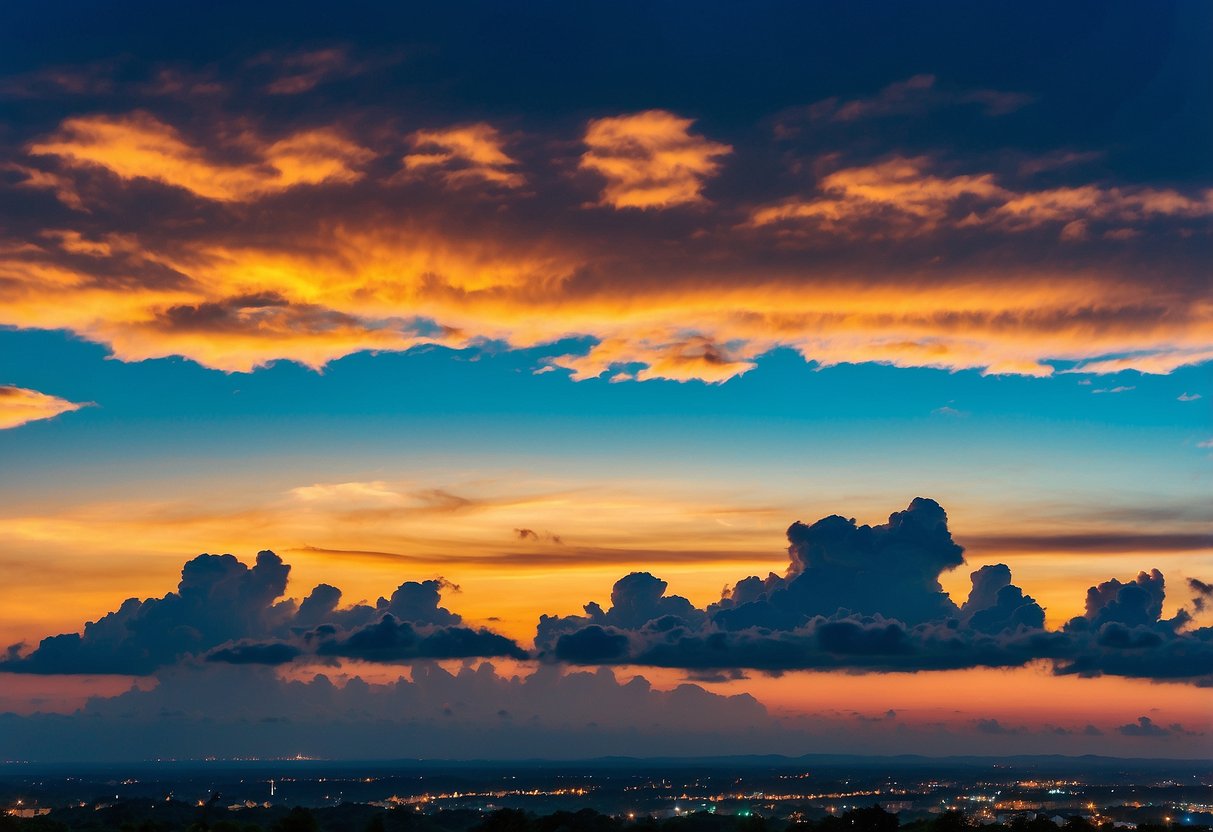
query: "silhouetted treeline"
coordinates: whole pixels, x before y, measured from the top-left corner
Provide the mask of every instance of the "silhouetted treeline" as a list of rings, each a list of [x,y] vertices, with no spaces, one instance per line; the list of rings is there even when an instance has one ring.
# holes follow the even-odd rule
[[[322,808],[261,807],[234,809],[222,807],[215,800],[200,806],[174,801],[127,801],[100,807],[87,806],[53,810],[50,814],[29,818],[0,815],[0,832],[979,832],[1123,832],[1109,823],[1098,827],[1080,817],[1071,817],[1061,828],[1042,815],[1030,820],[1023,816],[1004,824],[978,824],[956,811],[904,823],[895,815],[875,806],[812,819],[767,818],[758,813],[731,814],[699,812],[664,818],[643,816],[632,819],[604,814],[592,809],[539,815],[517,809],[501,809],[489,814],[472,810],[449,810],[426,814],[405,807],[390,809],[352,803]],[[1175,832],[1170,826],[1139,824],[1137,832]],[[1213,832],[1208,826],[1183,826],[1184,832]]]

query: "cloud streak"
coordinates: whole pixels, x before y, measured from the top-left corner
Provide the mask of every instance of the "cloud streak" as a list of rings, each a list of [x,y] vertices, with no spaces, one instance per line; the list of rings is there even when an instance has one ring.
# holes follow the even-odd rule
[[[456,187],[479,183],[505,188],[518,188],[525,184],[526,179],[518,170],[518,162],[505,152],[502,139],[496,128],[484,123],[438,130],[424,130],[415,132],[409,139],[414,151],[402,157],[405,171],[420,174],[433,171],[438,173],[446,184]]]
[[[136,112],[119,116],[89,116],[66,119],[53,134],[28,146],[30,155],[60,157],[69,167],[102,167],[124,180],[148,179],[184,189],[200,197],[225,202],[241,202],[283,191],[296,186],[354,182],[362,176],[355,168],[371,159],[372,153],[329,129],[303,130],[273,142],[249,134],[234,137],[231,150],[247,157],[244,163],[211,158],[204,149],[190,144],[172,127],[147,112]]]
[[[87,405],[69,401],[59,397],[12,385],[0,385],[0,430],[15,428],[36,421],[51,419],[61,414],[78,410]]]
[[[1013,112],[1031,103],[1033,98],[1026,94],[993,90],[946,90],[941,88],[935,75],[919,74],[886,86],[873,96],[848,99],[833,97],[814,103],[793,116],[813,121],[853,122],[879,118],[924,116],[934,111],[950,107],[967,106],[979,106],[986,116],[1002,116]],[[788,119],[780,123],[786,132]]]

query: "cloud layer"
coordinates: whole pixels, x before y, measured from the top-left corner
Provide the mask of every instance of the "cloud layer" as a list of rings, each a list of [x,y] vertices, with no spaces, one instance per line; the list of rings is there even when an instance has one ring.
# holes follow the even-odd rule
[[[868,90],[785,104],[747,122],[689,107],[619,106],[535,114],[500,102],[438,115],[393,105],[391,82],[402,55],[336,45],[301,51],[267,50],[233,64],[64,67],[18,73],[1,85],[13,106],[46,107],[1,148],[6,234],[0,241],[0,326],[64,330],[104,345],[123,361],[181,355],[218,370],[247,372],[281,359],[317,368],[355,352],[408,350],[421,345],[549,349],[536,369],[567,371],[573,379],[726,381],[753,369],[767,352],[787,347],[820,366],[864,362],[1016,374],[1155,372],[1210,361],[1213,303],[1204,274],[1213,208],[1211,184],[1136,177],[1107,164],[1107,147],[1015,145],[1046,101],[1026,91],[965,86],[929,72],[891,79]],[[977,151],[916,138],[919,125],[960,117],[976,131],[996,122],[1007,143]],[[336,85],[355,94],[337,103],[328,93]]]
[[[341,590],[327,584],[318,585],[300,602],[284,598],[290,567],[271,551],[261,551],[250,568],[231,555],[201,555],[184,564],[178,589],[160,598],[128,599],[115,611],[84,625],[82,633],[68,633],[44,638],[32,651],[15,644],[0,665],[1,672],[52,674],[118,674],[143,675],[190,658],[229,664],[281,665],[309,656],[382,662],[500,656],[524,658],[526,653],[512,641],[491,631],[463,626],[461,617],[440,606],[442,589],[449,587],[439,580],[403,583],[388,597],[381,597],[374,603],[340,607]]]
[[[1210,684],[1213,680],[1213,627],[1197,627],[1192,616],[1203,611],[1207,594],[1197,580],[1193,609],[1164,620],[1165,577],[1156,569],[1125,583],[1113,578],[1089,589],[1084,612],[1057,630],[1046,629],[1044,609],[1012,581],[1011,569],[999,563],[972,571],[969,597],[958,605],[941,589],[940,574],[963,565],[963,549],[953,541],[942,506],[918,497],[883,524],[867,526],[837,515],[788,528],[790,566],[783,575],[750,576],[725,589],[719,601],[700,609],[685,598],[668,594],[668,583],[644,571],[617,580],[608,607],[588,602],[582,616],[539,616],[534,652],[498,633],[465,625],[461,617],[442,606],[442,593],[453,588],[440,579],[404,582],[389,596],[343,608],[338,588],[321,583],[298,602],[285,597],[290,567],[272,552],[262,551],[251,568],[230,555],[201,555],[185,564],[178,589],[160,598],[128,599],[118,609],[74,632],[44,638],[35,648],[13,645],[0,671],[42,674],[144,674],[184,662],[279,666],[351,660],[391,664],[480,657],[533,658],[576,665],[644,665],[707,672],[753,669],[771,673],[808,669],[842,669],[878,672],[1021,666],[1039,660],[1051,662],[1057,674],[1109,675]]]
[[[939,586],[940,573],[963,564],[962,549],[952,541],[943,509],[933,501],[917,497],[905,511],[892,513],[887,524],[865,527],[836,515],[809,525],[795,523],[788,530],[790,565],[785,575],[751,576],[726,589],[720,601],[699,610],[684,598],[666,595],[667,584],[647,573],[633,573],[616,582],[609,608],[587,603],[584,616],[541,617],[535,644],[548,659],[579,664],[629,664],[698,669],[751,668],[775,673],[800,669],[846,668],[879,671],[1018,666],[1037,660],[1052,661],[1056,673],[1189,680],[1198,684],[1213,684],[1213,627],[1189,627],[1191,615],[1185,611],[1163,620],[1164,578],[1156,569],[1124,584],[1114,578],[1089,590],[1085,614],[1074,618],[1058,631],[1045,630],[1045,610],[1013,582],[1009,568],[1001,564],[984,566],[971,574],[972,588],[964,604],[957,606]]]
[[[429,662],[416,664],[406,676],[375,683],[333,672],[304,679],[284,679],[268,668],[214,664],[169,668],[158,673],[154,684],[109,697],[94,697],[73,713],[0,714],[0,725],[9,753],[26,761],[114,761],[116,747],[127,760],[307,756],[330,759],[398,759],[403,747],[414,757],[436,759],[518,759],[520,747],[536,758],[583,759],[604,755],[653,756],[642,749],[660,748],[663,755],[719,756],[723,747],[733,754],[802,754],[806,750],[846,753],[969,753],[976,738],[991,752],[1040,752],[1044,748],[1103,753],[1200,756],[1207,734],[1169,718],[1163,723],[1144,716],[1116,730],[1115,722],[1134,719],[1132,709],[1100,728],[1087,721],[1028,726],[1012,718],[956,719],[946,725],[888,710],[873,714],[847,710],[796,717],[778,716],[747,694],[723,695],[689,683],[662,689],[642,677],[627,678],[608,669],[566,671],[545,665],[524,676],[480,661],[449,669]]]

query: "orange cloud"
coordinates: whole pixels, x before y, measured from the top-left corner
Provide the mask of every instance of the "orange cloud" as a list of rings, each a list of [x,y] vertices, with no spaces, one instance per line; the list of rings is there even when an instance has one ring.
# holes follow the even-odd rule
[[[625,378],[723,381],[749,370],[760,355],[784,346],[821,365],[860,362],[1034,375],[1051,375],[1050,360],[1085,361],[1088,372],[1102,371],[1097,362],[1134,354],[1137,366],[1192,363],[1207,353],[1213,306],[1162,286],[1146,297],[1134,282],[1063,269],[930,280],[894,272],[877,283],[863,275],[800,269],[748,274],[743,265],[723,280],[705,281],[672,267],[659,282],[641,276],[585,290],[576,277],[596,256],[590,250],[549,240],[449,236],[440,227],[319,229],[269,242],[173,241],[135,245],[128,237],[49,236],[59,247],[23,245],[0,251],[0,323],[24,328],[65,329],[108,346],[124,361],[181,354],[212,368],[244,372],[281,358],[315,366],[363,350],[403,350],[429,342],[460,348],[487,338],[515,348],[533,348],[577,336],[597,341],[584,355],[557,355],[550,362],[584,380],[611,371]]]
[[[1213,361],[1213,349],[1199,349],[1195,350],[1179,350],[1161,353],[1126,356],[1085,362],[1072,372],[1098,374],[1110,374],[1131,370],[1146,374],[1166,375],[1181,367]]]
[[[1087,239],[1093,224],[1113,225],[1102,235],[1109,239],[1130,239],[1138,232],[1126,227],[1159,218],[1190,219],[1213,216],[1213,190],[1190,196],[1171,189],[1106,187],[1092,185],[1021,192],[999,184],[991,173],[944,177],[931,172],[930,159],[897,157],[878,163],[839,170],[822,177],[818,185],[819,195],[811,198],[796,197],[755,207],[750,212],[747,227],[775,226],[787,229],[802,225],[815,232],[868,239],[917,237],[944,229],[986,228],[1010,234],[1055,225],[1062,240],[1074,241]]]
[[[675,339],[668,335],[663,337],[628,340],[618,338],[605,340],[595,345],[585,355],[563,355],[550,359],[550,365],[572,371],[572,378],[578,381],[599,377],[613,368],[623,365],[640,364],[645,366],[635,373],[621,372],[612,377],[612,381],[662,379],[682,381],[697,380],[713,383],[722,383],[755,367],[755,363],[744,356],[745,352],[735,353],[706,337],[696,335]]]
[[[809,220],[821,231],[848,233],[857,232],[863,227],[872,236],[906,236],[936,229],[947,219],[957,201],[967,198],[986,200],[1004,198],[1008,193],[995,184],[991,174],[945,178],[925,173],[926,158],[897,158],[870,166],[844,169],[827,175],[818,185],[823,196],[809,200],[794,199],[757,208],[751,213],[749,225],[758,227],[791,221]]]
[[[94,116],[66,119],[52,135],[27,147],[30,154],[37,156],[58,156],[71,166],[99,166],[124,179],[147,179],[182,188],[204,198],[227,202],[246,201],[301,185],[355,182],[363,176],[357,169],[375,155],[331,129],[303,130],[271,143],[249,136],[240,137],[252,159],[244,163],[216,161],[201,149],[188,143],[175,129],[147,113],[137,112],[123,116]]]
[[[448,184],[456,187],[475,182],[487,183],[505,188],[516,188],[525,184],[526,178],[517,170],[518,162],[504,152],[502,140],[497,130],[489,124],[481,123],[442,130],[421,130],[411,135],[410,141],[416,152],[404,156],[403,161],[406,171],[419,172],[433,170],[440,171],[442,179]]]
[[[588,149],[581,158],[580,168],[600,175],[607,181],[600,198],[601,204],[617,208],[659,209],[704,202],[701,192],[707,179],[715,175],[719,168],[718,158],[733,152],[732,147],[689,133],[694,121],[662,110],[652,110],[633,114],[589,121],[584,140]]]
[[[61,203],[74,210],[87,213],[87,209],[72,178],[53,172],[15,164],[0,165],[0,169],[10,170],[21,175],[22,179],[18,183],[19,187],[52,191]]]
[[[513,189],[527,181],[494,128],[484,123],[414,133],[403,166],[418,179],[409,189],[358,181],[374,154],[330,128],[307,129],[270,142],[246,131],[209,152],[147,113],[67,119],[53,135],[28,147],[52,172],[34,172],[18,187],[44,187],[94,213],[0,240],[0,326],[71,331],[130,361],[181,355],[218,370],[246,372],[281,359],[315,368],[360,351],[401,351],[429,343],[460,349],[486,341],[529,350],[573,338],[591,342],[581,354],[553,354],[540,364],[585,379],[723,382],[751,370],[763,354],[784,347],[821,366],[858,362],[1044,376],[1061,360],[1094,372],[1153,368],[1157,373],[1209,359],[1213,306],[1200,282],[1179,275],[1145,290],[1129,264],[1107,258],[1078,264],[991,248],[1008,235],[1041,226],[1089,246],[1135,222],[1203,217],[1209,197],[1161,189],[1087,187],[1017,191],[990,173],[943,174],[926,157],[892,159],[827,173],[815,194],[751,207],[748,222],[698,215],[695,233],[662,227],[679,218],[653,213],[627,218],[605,236],[596,217],[527,200],[527,210],[479,199],[473,181]],[[580,166],[604,176],[603,205],[652,208],[705,201],[700,190],[729,148],[690,133],[691,121],[660,110],[591,121]],[[215,202],[204,224],[189,216],[153,217],[136,230],[110,225],[116,180],[89,175],[89,168],[176,185]],[[977,257],[966,243],[942,257],[903,256],[900,248],[949,233],[991,242]],[[243,203],[305,184],[324,186],[325,201],[277,200],[250,208]]]
[[[15,428],[30,422],[52,418],[63,413],[75,411],[87,405],[72,402],[58,397],[33,390],[10,385],[0,385],[0,430]]]
[[[1079,187],[1059,188],[1020,194],[1008,199],[994,210],[988,221],[1011,230],[1038,227],[1045,224],[1100,221],[1133,224],[1159,217],[1197,218],[1213,215],[1213,189],[1194,197],[1169,189],[1141,188],[1102,188],[1093,184]],[[1117,229],[1110,234],[1123,236],[1124,229]]]

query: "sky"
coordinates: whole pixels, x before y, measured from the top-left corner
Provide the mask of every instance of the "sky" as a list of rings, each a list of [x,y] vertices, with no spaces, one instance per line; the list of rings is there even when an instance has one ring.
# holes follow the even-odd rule
[[[742,753],[1054,753],[1207,759],[1213,746],[1213,280],[1213,73],[1210,8],[1193,3],[692,3],[210,4],[204,12],[145,2],[15,3],[0,12],[0,646],[0,760],[266,756],[495,758]]]

